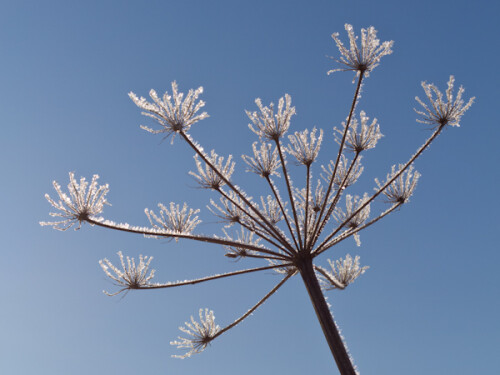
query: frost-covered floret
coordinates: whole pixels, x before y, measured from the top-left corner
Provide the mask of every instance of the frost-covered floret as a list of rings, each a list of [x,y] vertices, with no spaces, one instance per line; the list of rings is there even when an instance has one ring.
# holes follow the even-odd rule
[[[115,281],[117,285],[124,287],[117,292],[112,294],[105,291],[102,292],[109,296],[114,296],[125,290],[144,288],[152,285],[148,282],[154,277],[155,269],[149,271],[149,266],[153,257],[144,256],[140,255],[138,265],[136,265],[134,258],[126,257],[126,264],[121,250],[117,253],[120,258],[122,268],[121,270],[116,267],[106,258],[99,261],[101,267],[108,277]]]
[[[173,357],[182,359],[190,357],[194,354],[202,352],[215,337],[220,330],[219,326],[215,324],[215,319],[213,311],[205,308],[205,310],[201,309],[199,311],[200,322],[197,322],[191,315],[191,323],[185,321],[185,327],[179,327],[180,330],[190,336],[189,338],[178,337],[179,341],[173,341],[169,344],[177,346],[180,349],[188,349],[187,353],[183,355],[174,355]]]
[[[353,118],[346,135],[345,144],[346,148],[357,153],[370,149],[375,147],[379,139],[383,136],[380,131],[380,127],[377,123],[377,119],[373,119],[372,123],[368,124],[369,120],[364,111],[360,111],[360,116],[361,128],[358,130],[358,122],[356,118]],[[337,134],[335,134],[337,143],[341,144],[341,140],[344,133],[345,125],[346,125],[343,121],[343,129],[335,129]]]
[[[430,103],[430,107],[423,102],[419,97],[415,98],[423,108],[425,110],[421,111],[415,109],[416,113],[422,116],[421,119],[417,119],[417,121],[422,123],[441,126],[449,125],[452,126],[460,126],[459,122],[462,116],[470,107],[473,104],[475,97],[472,97],[465,105],[462,96],[465,90],[461,85],[454,101],[453,98],[454,76],[450,76],[448,83],[448,88],[446,91],[446,101],[443,100],[443,95],[435,85],[422,82],[421,84]]]
[[[278,110],[276,114],[274,114],[274,105],[272,102],[268,107],[264,107],[260,98],[256,99],[255,102],[259,108],[260,112],[254,111],[255,112],[246,111],[247,116],[249,117],[253,124],[249,124],[249,128],[261,138],[277,141],[279,139],[287,132],[290,125],[291,116],[293,116],[296,112],[295,107],[291,107],[291,97],[287,94],[285,94],[285,98],[280,98],[278,104]]]
[[[232,160],[232,155],[229,155],[225,164],[224,163],[224,157],[220,156],[212,149],[211,155],[207,157],[212,166],[204,162],[199,160],[198,155],[195,155],[194,157],[198,172],[198,174],[191,171],[189,174],[195,177],[202,188],[218,190],[225,184],[224,180],[221,175],[227,180],[229,180],[234,170],[235,163]],[[211,167],[217,168],[218,173]]]
[[[418,171],[413,172],[413,166],[410,166],[407,170],[398,176],[395,181],[390,184],[383,192],[390,203],[399,204],[408,202],[416,187],[418,180],[421,176]],[[391,172],[387,174],[386,182],[388,182],[405,166],[400,163],[398,171],[395,165],[392,165]],[[382,188],[385,184],[380,183],[378,179],[374,179],[378,186],[375,190]]]
[[[321,285],[325,290],[338,289],[343,289],[350,284],[361,275],[369,268],[368,266],[360,267],[359,256],[357,256],[353,259],[348,253],[343,261],[342,257],[334,262],[329,259],[328,260],[331,270],[330,272],[319,267],[318,268],[320,274],[319,277]]]
[[[171,202],[169,208],[159,202],[158,207],[161,209],[158,217],[153,211],[146,208],[145,212],[152,226],[160,231],[165,230],[176,233],[183,234],[190,234],[201,221],[196,215],[201,211],[198,209],[189,209],[185,202],[181,210],[179,205]]]
[[[280,176],[279,172],[277,171],[280,165],[280,162],[278,156],[278,152],[276,148],[273,149],[272,144],[262,143],[259,150],[257,147],[257,142],[252,143],[253,154],[254,152],[254,158],[246,155],[242,155],[243,160],[248,164],[249,168],[247,171],[254,172],[262,177],[266,178],[272,175]]]
[[[339,33],[331,34],[342,56],[336,61],[346,66],[345,68],[334,69],[329,71],[328,74],[338,71],[356,71],[359,76],[361,72],[367,77],[374,68],[379,65],[380,59],[384,56],[392,53],[391,47],[393,46],[394,41],[387,41],[380,44],[380,40],[376,38],[377,31],[371,26],[366,29],[361,29],[361,46],[358,48],[357,41],[358,37],[354,33],[352,25],[344,24],[349,37],[349,49],[347,49],[339,39]]]
[[[263,196],[260,197],[261,203],[261,208],[262,206],[261,212],[266,219],[272,224],[274,225],[281,221],[283,217],[278,201],[270,195],[268,195],[265,200]]]
[[[335,212],[337,221],[341,222],[347,221],[345,225],[350,229],[355,229],[362,225],[368,218],[370,214],[370,204],[367,205],[360,211],[353,216],[352,216],[363,204],[369,200],[368,195],[366,192],[362,198],[356,196],[346,195],[346,211],[344,212],[340,207],[336,207]],[[360,246],[361,242],[360,241],[359,234],[355,232],[354,236],[357,246]]]
[[[241,228],[240,232],[236,232],[237,237],[235,241],[245,245],[258,246],[261,240],[258,236],[254,238],[254,232],[246,231],[242,228]],[[239,259],[244,258],[255,253],[254,251],[248,249],[243,247],[233,246],[223,246],[228,252],[224,255],[229,258]],[[233,238],[224,231],[227,240],[233,241]]]
[[[339,188],[342,184],[342,188],[344,189],[354,184],[358,179],[362,173],[364,169],[360,163],[361,157],[358,157],[351,169],[350,167],[350,163],[348,159],[342,154],[338,164],[337,169],[334,176],[334,184]],[[335,169],[335,163],[332,159],[327,166],[328,167],[322,166],[321,167],[324,173],[320,175],[328,184],[331,179],[333,173]]]
[[[183,101],[184,94],[178,92],[178,87],[175,81],[172,84],[172,94],[165,93],[161,99],[155,90],[151,90],[149,94],[153,101],[153,103],[148,102],[145,98],[136,96],[133,92],[129,92],[129,97],[133,100],[136,105],[145,111],[141,114],[152,118],[159,122],[163,129],[155,130],[141,124],[141,128],[153,134],[166,133],[166,137],[181,131],[188,131],[193,124],[210,116],[205,112],[197,115],[197,112],[206,104],[202,100],[195,102],[203,91],[203,86],[195,90],[191,89]]]
[[[308,166],[312,164],[316,158],[319,152],[323,137],[323,131],[324,130],[320,129],[320,133],[318,137],[316,137],[316,128],[313,128],[309,135],[309,131],[307,129],[301,132],[297,132],[293,135],[288,136],[290,144],[287,150],[291,155],[295,156],[299,164],[302,164]]]
[[[82,223],[90,219],[100,219],[96,216],[102,213],[105,204],[109,205],[106,199],[106,195],[109,190],[108,184],[104,185],[98,185],[99,176],[97,174],[93,176],[92,180],[89,184],[84,177],[81,177],[79,184],[76,180],[73,172],[69,172],[69,177],[70,181],[68,185],[69,196],[63,192],[60,185],[54,180],[53,185],[60,199],[57,203],[46,193],[45,197],[52,206],[60,212],[51,212],[49,216],[62,218],[62,220],[53,222],[39,222],[43,226],[51,226],[55,229],[64,231],[78,223],[78,227],[74,229],[80,229]]]
[[[244,203],[238,195],[231,190],[228,195],[229,199],[222,197],[220,198],[221,206],[220,206],[211,199],[210,202],[212,207],[207,206],[210,211],[216,216],[222,219],[226,223],[226,227],[229,227],[236,223],[246,223],[247,216],[241,208],[245,206]]]

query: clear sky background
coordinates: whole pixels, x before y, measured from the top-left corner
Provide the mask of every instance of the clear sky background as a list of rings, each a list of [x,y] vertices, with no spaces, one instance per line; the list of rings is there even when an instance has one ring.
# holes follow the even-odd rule
[[[450,73],[478,100],[462,119],[462,127],[447,129],[415,165],[422,174],[416,193],[403,209],[362,233],[362,247],[347,240],[318,261],[357,254],[370,269],[345,291],[327,292],[333,312],[362,375],[497,374],[500,370],[498,207],[499,159],[498,143],[499,61],[498,5],[492,2],[455,0],[387,1],[167,1],[2,1],[0,15],[0,116],[3,133],[0,139],[2,186],[0,302],[0,373],[9,375],[152,374],[334,374],[337,370],[299,276],[293,279],[246,321],[216,340],[204,353],[182,361],[169,356],[182,353],[168,343],[179,334],[178,327],[201,307],[212,308],[221,327],[240,316],[280,279],[271,271],[179,289],[130,292],[125,298],[104,296],[102,289],[115,290],[98,265],[98,259],[117,260],[117,250],[131,256],[152,255],[157,281],[185,279],[254,266],[256,262],[230,262],[219,246],[151,239],[89,227],[62,233],[38,225],[52,209],[42,195],[54,193],[50,182],[55,179],[66,187],[70,170],[89,179],[96,172],[111,189],[104,217],[146,226],[145,207],[154,208],[158,202],[184,202],[203,211],[197,233],[222,233],[205,207],[212,194],[198,188],[187,172],[195,168],[191,150],[177,138],[173,145],[138,128],[141,123],[154,126],[127,97],[129,90],[145,97],[151,87],[163,93],[175,79],[183,92],[202,85],[209,118],[193,127],[191,134],[208,150],[215,148],[220,155],[234,154],[238,166],[233,179],[256,195],[264,185],[255,175],[246,174],[240,153],[250,154],[255,135],[248,130],[245,109],[255,110],[254,99],[260,96],[266,104],[289,92],[298,111],[290,128],[294,131],[317,126],[326,130],[320,161],[326,162],[337,152],[331,129],[345,119],[354,89],[351,72],[325,75],[335,65],[325,56],[339,56],[330,34],[338,31],[346,42],[344,23],[352,23],[358,34],[361,27],[376,26],[381,40],[395,40],[394,50],[366,81],[360,108],[379,120],[384,137],[364,158],[365,173],[350,193],[372,192],[375,177],[384,178],[392,164],[405,161],[431,132],[416,121],[414,95],[424,96],[419,82],[425,80],[445,89]],[[302,183],[303,171],[296,169],[296,184]]]

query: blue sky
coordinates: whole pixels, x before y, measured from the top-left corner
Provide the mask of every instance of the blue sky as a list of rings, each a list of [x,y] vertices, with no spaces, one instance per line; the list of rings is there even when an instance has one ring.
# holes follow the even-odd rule
[[[96,172],[111,189],[104,217],[145,226],[144,207],[154,208],[158,202],[186,202],[202,211],[198,233],[222,233],[205,207],[213,194],[197,189],[188,171],[195,169],[191,151],[177,138],[173,145],[138,128],[140,124],[152,125],[126,96],[130,90],[145,97],[151,87],[163,93],[175,79],[183,91],[203,85],[207,111],[211,117],[193,126],[191,134],[207,149],[236,156],[235,180],[256,194],[266,187],[254,175],[245,174],[241,153],[250,154],[255,135],[248,130],[245,109],[254,110],[257,96],[267,103],[289,93],[298,112],[292,123],[292,131],[318,126],[326,131],[321,155],[326,162],[336,151],[331,129],[345,119],[354,89],[351,72],[326,76],[334,63],[325,56],[339,56],[330,34],[339,31],[345,41],[344,22],[352,23],[357,31],[373,24],[382,40],[395,40],[394,54],[384,58],[367,81],[359,108],[378,118],[384,138],[364,158],[365,173],[350,192],[360,194],[373,189],[375,177],[383,178],[393,164],[405,161],[426,138],[430,130],[415,121],[415,95],[424,96],[420,81],[434,82],[444,90],[450,73],[466,88],[466,97],[476,96],[476,102],[463,118],[461,127],[447,129],[415,165],[423,175],[410,204],[363,233],[361,248],[347,240],[319,261],[357,254],[370,269],[345,291],[327,293],[334,314],[361,374],[492,374],[499,370],[499,322],[498,223],[498,88],[500,84],[495,64],[499,58],[497,21],[498,5],[483,1],[295,1],[28,1],[2,2],[0,16],[0,117],[4,134],[0,139],[0,161],[3,174],[1,229],[2,266],[0,300],[0,374],[176,374],[335,373],[336,369],[302,282],[296,277],[242,324],[217,339],[205,352],[185,361],[169,358],[179,352],[168,343],[178,335],[178,327],[201,307],[214,309],[217,323],[224,326],[241,315],[279,280],[271,271],[179,289],[130,293],[124,299],[105,297],[101,289],[114,290],[97,263],[100,258],[116,259],[117,250],[133,256],[152,255],[158,282],[190,278],[244,268],[245,262],[230,263],[218,246],[156,240],[84,226],[80,231],[58,232],[37,223],[49,219],[50,206],[43,197],[54,179],[66,186],[69,171],[90,178]]]

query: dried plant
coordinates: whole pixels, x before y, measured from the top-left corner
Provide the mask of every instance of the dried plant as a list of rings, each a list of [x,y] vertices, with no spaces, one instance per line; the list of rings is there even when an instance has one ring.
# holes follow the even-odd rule
[[[254,258],[264,261],[263,266],[190,280],[162,283],[151,283],[155,271],[149,271],[151,258],[141,256],[138,262],[119,253],[122,270],[106,259],[99,262],[104,271],[120,288],[113,296],[124,291],[175,287],[272,269],[282,276],[281,281],[243,315],[223,328],[216,325],[213,310],[200,309],[198,322],[193,318],[180,330],[187,335],[171,343],[187,351],[181,358],[203,351],[213,340],[238,324],[251,314],[293,276],[300,275],[306,287],[329,346],[341,374],[357,374],[356,370],[327,304],[322,290],[343,290],[369,268],[360,265],[359,256],[341,258],[335,262],[329,260],[330,271],[314,263],[318,256],[351,236],[359,246],[359,233],[408,202],[415,189],[420,174],[414,170],[413,163],[447,126],[458,126],[463,114],[471,105],[474,98],[465,103],[463,97],[464,90],[461,86],[455,98],[453,94],[454,77],[450,77],[445,95],[433,84],[421,83],[429,102],[425,103],[417,97],[422,109],[416,111],[420,117],[417,121],[433,125],[433,132],[407,162],[392,167],[384,183],[376,179],[375,193],[357,197],[343,192],[356,182],[363,170],[360,161],[365,152],[375,147],[382,134],[376,119],[370,122],[365,112],[360,110],[359,121],[354,114],[359,101],[362,84],[384,56],[391,54],[393,42],[380,42],[373,27],[361,30],[360,46],[351,25],[345,25],[349,38],[349,48],[345,47],[336,33],[332,35],[341,53],[340,59],[335,59],[344,66],[327,72],[354,71],[357,82],[352,103],[346,121],[334,132],[339,148],[327,166],[322,166],[324,185],[318,180],[316,187],[312,187],[313,169],[323,138],[323,130],[300,131],[288,136],[289,144],[284,144],[295,110],[288,94],[279,99],[276,112],[273,102],[265,107],[260,99],[255,100],[258,110],[246,112],[250,120],[250,128],[261,140],[252,144],[253,156],[242,156],[249,170],[263,179],[270,192],[255,203],[231,178],[235,165],[230,155],[226,158],[212,151],[208,155],[188,132],[194,124],[209,116],[205,112],[198,114],[205,102],[197,100],[203,89],[190,90],[185,98],[174,81],[171,94],[165,93],[161,99],[153,89],[150,94],[153,103],[130,92],[130,97],[143,113],[157,121],[161,127],[157,130],[143,126],[150,133],[181,138],[194,152],[196,171],[190,173],[203,189],[213,190],[221,202],[211,199],[209,209],[222,223],[224,236],[194,234],[199,211],[178,204],[158,205],[160,211],[144,210],[152,226],[146,227],[115,223],[100,217],[107,201],[108,185],[98,185],[98,176],[94,176],[89,186],[83,177],[78,184],[71,172],[68,196],[55,181],[55,189],[60,199],[59,203],[46,195],[47,200],[58,212],[50,214],[62,221],[40,223],[63,231],[78,223],[78,230],[82,223],[159,238],[199,241],[224,246],[227,258],[238,260]],[[305,184],[299,188],[293,186],[288,168],[287,154],[293,156],[297,165],[305,170]],[[372,212],[371,203],[383,194],[388,208],[369,219]],[[275,178],[282,178],[280,184],[286,194],[280,194]],[[237,227],[235,234],[227,233],[233,226]],[[350,160],[345,156],[348,151],[351,155]],[[345,199],[345,208],[339,207]],[[336,224],[330,223],[333,216]]]

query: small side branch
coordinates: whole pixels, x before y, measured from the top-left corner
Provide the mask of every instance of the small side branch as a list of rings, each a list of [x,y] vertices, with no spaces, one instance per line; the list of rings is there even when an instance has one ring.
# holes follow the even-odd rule
[[[238,324],[240,323],[250,315],[259,307],[270,297],[290,278],[294,275],[290,274],[285,277],[265,296],[255,305],[250,309],[243,315],[232,323],[221,330],[212,338],[214,338],[221,335]]]

